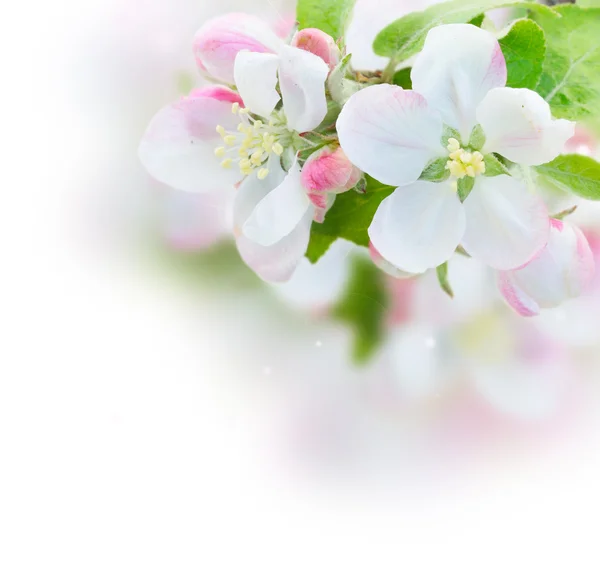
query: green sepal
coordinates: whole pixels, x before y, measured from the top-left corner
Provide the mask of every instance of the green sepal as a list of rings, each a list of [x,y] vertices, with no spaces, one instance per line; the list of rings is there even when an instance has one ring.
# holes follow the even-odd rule
[[[494,154],[490,153],[484,156],[485,171],[484,175],[487,177],[492,177],[505,174],[511,175],[508,169]]]
[[[454,293],[450,284],[448,277],[448,262],[446,262],[436,268],[437,278],[440,286],[445,293],[452,298],[454,297]]]
[[[472,151],[480,151],[483,147],[485,143],[486,139],[485,134],[481,125],[477,124],[473,129],[470,136],[469,141],[469,146]]]
[[[468,176],[460,178],[457,182],[457,193],[459,198],[461,202],[464,202],[471,192],[474,186],[475,182],[475,178]]]
[[[434,182],[438,182],[446,180],[450,175],[450,171],[446,167],[447,161],[448,163],[448,158],[444,157],[445,158],[439,158],[430,162],[424,170],[419,178],[419,180]]]

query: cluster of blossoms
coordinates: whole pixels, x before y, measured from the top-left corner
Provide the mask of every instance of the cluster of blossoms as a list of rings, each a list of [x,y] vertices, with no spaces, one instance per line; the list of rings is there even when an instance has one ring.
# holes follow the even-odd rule
[[[393,276],[410,277],[444,265],[458,250],[498,271],[499,287],[509,305],[526,317],[583,293],[594,275],[594,261],[587,240],[578,228],[551,216],[529,170],[557,157],[574,134],[575,123],[553,118],[547,101],[531,90],[506,87],[508,68],[495,35],[470,24],[444,25],[431,29],[411,69],[412,90],[382,82],[381,73],[364,76],[345,72],[347,63],[334,39],[317,29],[303,29],[286,41],[253,15],[233,14],[210,21],[197,32],[193,49],[201,73],[217,85],[201,88],[161,110],[151,122],[138,150],[143,163],[153,177],[175,188],[194,193],[222,192],[231,201],[231,228],[241,257],[260,277],[269,282],[288,282],[302,263],[308,247],[313,221],[323,222],[336,197],[352,189],[364,190],[363,174],[395,189],[381,202],[368,229],[373,261]],[[344,82],[352,80],[351,95],[341,97],[332,90],[342,67]]]

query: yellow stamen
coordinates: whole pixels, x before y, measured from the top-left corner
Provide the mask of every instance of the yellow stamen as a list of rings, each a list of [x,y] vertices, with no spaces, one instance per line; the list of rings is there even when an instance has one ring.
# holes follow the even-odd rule
[[[226,159],[221,162],[221,166],[225,169],[231,169],[232,163],[233,163],[232,159]]]
[[[268,176],[269,172],[269,170],[265,167],[258,170],[257,175],[258,179],[262,180],[266,178]]]
[[[214,152],[217,157],[224,157],[226,152],[226,148],[224,146],[220,146],[216,148]]]
[[[234,146],[236,142],[236,137],[233,135],[228,135],[223,138],[223,139],[226,145],[230,146]]]
[[[283,147],[280,143],[276,142],[272,147],[273,152],[277,155],[280,156],[283,152],[284,151]]]

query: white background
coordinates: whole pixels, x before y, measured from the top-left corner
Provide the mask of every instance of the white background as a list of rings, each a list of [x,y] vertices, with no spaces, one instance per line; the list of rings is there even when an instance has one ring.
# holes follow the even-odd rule
[[[536,451],[491,446],[449,473],[429,454],[422,455],[423,471],[435,471],[436,478],[388,474],[389,486],[366,484],[360,474],[348,474],[341,460],[325,471],[300,468],[296,459],[278,450],[279,393],[272,379],[283,366],[315,351],[311,341],[333,334],[302,332],[297,342],[282,350],[275,335],[283,324],[261,319],[260,303],[243,306],[150,270],[143,262],[136,221],[144,212],[146,182],[134,156],[138,137],[151,113],[173,95],[167,69],[204,17],[234,7],[235,1],[214,3],[156,0],[110,2],[55,0],[4,5],[2,20],[2,165],[0,353],[0,560],[120,560],[323,559],[598,559],[600,444],[598,426],[591,418],[566,435],[558,430]],[[154,53],[150,33],[160,33],[163,49]],[[327,368],[344,370],[332,359]],[[308,357],[309,369],[320,360]]]

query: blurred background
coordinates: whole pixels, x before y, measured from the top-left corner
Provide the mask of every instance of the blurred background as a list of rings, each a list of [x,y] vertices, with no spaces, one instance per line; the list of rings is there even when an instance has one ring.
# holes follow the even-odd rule
[[[442,554],[499,559],[518,550],[517,557],[595,559],[592,542],[600,460],[598,423],[600,346],[600,281],[592,294],[532,320],[520,319],[497,297],[491,273],[459,255],[454,262],[456,299],[449,301],[429,274],[415,281],[389,280],[387,300],[372,303],[384,307],[387,329],[381,349],[364,365],[352,363],[353,331],[330,312],[348,287],[349,269],[360,252],[341,242],[318,268],[303,267],[288,288],[266,285],[242,264],[222,222],[199,228],[203,207],[193,198],[151,181],[137,160],[137,147],[147,123],[158,109],[200,83],[191,49],[193,34],[207,18],[234,10],[255,13],[284,28],[294,18],[294,2],[270,0],[226,0],[216,3],[183,0],[72,1],[23,6],[16,26],[5,34],[8,80],[4,106],[6,174],[1,241],[5,258],[1,313],[5,336],[0,362],[0,551],[3,559],[219,559],[392,558],[404,552],[412,559],[439,559]],[[347,41],[357,66],[376,69],[381,62],[369,49],[373,37],[387,22],[428,3],[397,0],[359,0]],[[574,219],[588,232],[600,258],[600,214],[593,204],[578,211]],[[596,154],[594,131],[583,130],[571,150]],[[214,216],[227,213],[219,201]]]

